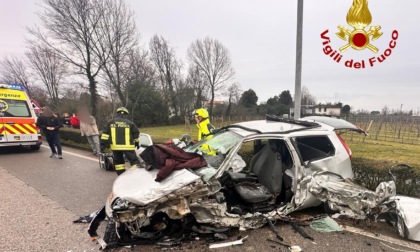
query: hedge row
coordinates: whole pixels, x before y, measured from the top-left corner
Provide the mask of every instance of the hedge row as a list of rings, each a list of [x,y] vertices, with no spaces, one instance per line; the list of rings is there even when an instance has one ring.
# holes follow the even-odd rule
[[[67,142],[68,141],[79,144],[88,144],[87,138],[85,136],[81,136],[80,130],[79,129],[67,128],[61,128],[60,131],[60,139]]]
[[[352,165],[355,176],[355,182],[371,190],[375,190],[380,182],[394,180],[396,183],[397,194],[418,197],[420,197],[420,175],[417,169],[405,164],[400,164],[387,161],[377,160],[362,158],[352,158]]]

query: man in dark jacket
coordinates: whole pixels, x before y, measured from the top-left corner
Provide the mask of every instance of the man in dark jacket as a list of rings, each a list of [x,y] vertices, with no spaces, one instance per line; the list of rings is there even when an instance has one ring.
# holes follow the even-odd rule
[[[114,158],[115,169],[118,175],[119,175],[125,171],[125,167],[124,156],[125,155],[133,169],[134,167],[140,166],[140,162],[135,152],[135,148],[139,149],[139,131],[136,125],[126,117],[129,115],[128,111],[125,107],[121,107],[117,109],[117,114],[116,118],[109,120],[103,130],[101,137],[101,149],[109,146],[113,152]]]
[[[45,135],[50,148],[52,152],[49,158],[58,157],[59,159],[63,159],[62,155],[62,151],[60,141],[59,132],[59,128],[63,127],[61,119],[53,115],[53,113],[49,107],[45,107],[41,115],[37,120],[37,126],[42,130]]]

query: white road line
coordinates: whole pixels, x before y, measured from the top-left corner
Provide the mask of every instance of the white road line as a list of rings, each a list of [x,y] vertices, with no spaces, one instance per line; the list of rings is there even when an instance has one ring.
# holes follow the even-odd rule
[[[98,158],[94,158],[85,156],[75,153],[68,151],[61,151],[64,153],[68,154],[82,158],[93,161],[98,162],[99,162],[99,159]],[[47,146],[41,145],[41,147],[45,148],[50,149],[49,146]]]
[[[364,231],[364,230],[354,227],[348,226],[344,226],[343,224],[343,227],[346,231],[361,235],[379,240],[393,244],[401,246],[420,251],[420,245],[416,244],[416,243],[398,239],[380,234],[381,235],[377,236],[373,233]]]

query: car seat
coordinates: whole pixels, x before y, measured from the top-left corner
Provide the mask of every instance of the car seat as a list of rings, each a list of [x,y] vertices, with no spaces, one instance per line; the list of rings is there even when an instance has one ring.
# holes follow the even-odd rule
[[[283,178],[282,159],[279,150],[281,140],[269,140],[267,144],[255,155],[252,158],[250,164],[250,172],[256,174],[259,183],[247,182],[242,182],[235,185],[235,190],[244,201],[250,203],[258,203],[274,199],[280,194],[282,186]]]

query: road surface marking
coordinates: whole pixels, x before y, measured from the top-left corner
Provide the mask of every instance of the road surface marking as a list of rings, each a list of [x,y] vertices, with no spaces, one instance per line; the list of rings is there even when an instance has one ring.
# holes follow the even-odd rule
[[[373,233],[364,231],[364,230],[355,227],[347,226],[342,225],[343,227],[346,231],[361,235],[379,240],[393,244],[394,244],[412,249],[419,250],[420,250],[420,245],[417,245],[416,243],[398,239],[380,234],[381,235],[377,236]]]
[[[94,158],[85,156],[78,154],[68,151],[61,151],[64,153],[68,154],[82,158],[93,161],[98,162],[99,162],[99,159],[98,158]],[[50,149],[49,146],[45,146],[41,145],[41,147],[45,148]]]

